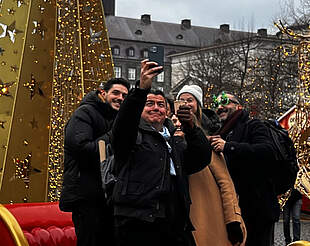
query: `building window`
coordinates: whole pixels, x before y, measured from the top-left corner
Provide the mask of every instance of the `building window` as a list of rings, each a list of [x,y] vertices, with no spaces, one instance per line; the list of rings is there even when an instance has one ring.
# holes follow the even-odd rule
[[[142,35],[142,31],[138,29],[138,30],[135,31],[135,34],[138,35]]]
[[[128,49],[128,53],[127,51],[129,57],[134,57],[135,56],[135,52],[134,47],[133,49],[132,47]]]
[[[181,34],[180,34],[175,37],[178,39],[183,39],[183,35]]]
[[[135,80],[136,78],[136,69],[134,68],[128,68],[128,80]]]
[[[148,50],[146,49],[142,51],[142,58],[148,58],[149,56]]]
[[[114,69],[115,78],[121,78],[121,67],[115,66]]]
[[[164,82],[164,71],[160,73],[157,77],[157,82]]]
[[[112,50],[112,54],[114,55],[118,55],[116,56],[120,55],[120,47],[118,46],[114,46]]]

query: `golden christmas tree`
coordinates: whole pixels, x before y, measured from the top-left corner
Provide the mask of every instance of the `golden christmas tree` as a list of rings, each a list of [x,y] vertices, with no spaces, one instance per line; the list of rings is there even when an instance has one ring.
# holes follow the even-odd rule
[[[66,122],[74,110],[79,104],[84,94],[98,87],[99,84],[113,77],[113,67],[111,53],[101,0],[70,1],[40,0],[9,0],[0,2],[0,132],[0,203],[52,201],[58,200],[60,193],[62,181],[63,161],[63,130]]]
[[[299,83],[298,88],[298,102],[296,106],[296,111],[295,122],[290,129],[290,135],[296,147],[299,170],[295,184],[295,188],[304,195],[310,199],[310,30],[306,30],[308,34],[299,34],[287,28],[281,23],[277,26],[283,34],[287,35],[299,41],[299,45],[293,48],[298,54]],[[289,191],[280,198],[280,205],[283,207],[291,192]]]

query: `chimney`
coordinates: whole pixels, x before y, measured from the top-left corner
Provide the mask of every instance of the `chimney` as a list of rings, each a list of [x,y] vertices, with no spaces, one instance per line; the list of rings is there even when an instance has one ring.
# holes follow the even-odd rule
[[[267,30],[268,29],[262,28],[257,30],[257,34],[262,37],[267,37]]]
[[[221,26],[220,24],[220,29],[222,32],[229,33],[229,27],[230,29],[229,24],[222,24]]]
[[[147,25],[151,24],[151,15],[147,14],[143,14],[142,16],[141,14],[141,24],[143,25]]]
[[[102,0],[104,11],[105,16],[110,16],[108,15],[115,16],[115,0]]]
[[[191,29],[191,20],[189,19],[183,19],[181,22],[181,28],[182,30]]]

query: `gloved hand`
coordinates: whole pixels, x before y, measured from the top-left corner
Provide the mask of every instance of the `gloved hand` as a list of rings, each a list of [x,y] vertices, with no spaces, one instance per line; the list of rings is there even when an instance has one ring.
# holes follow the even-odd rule
[[[232,244],[233,245],[239,242],[240,243],[242,243],[243,239],[243,233],[241,228],[241,224],[239,222],[235,221],[235,222],[228,223],[226,226],[228,237],[229,240]]]
[[[177,116],[182,126],[182,130],[191,129],[193,128],[195,124],[194,121],[194,117],[190,110],[190,106],[186,105],[181,105],[179,108],[178,112],[177,110]]]

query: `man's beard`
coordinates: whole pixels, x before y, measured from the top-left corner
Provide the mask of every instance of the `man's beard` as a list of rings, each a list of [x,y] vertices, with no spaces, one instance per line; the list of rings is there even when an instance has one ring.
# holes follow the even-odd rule
[[[219,115],[222,113],[226,113],[226,118],[222,118],[222,120],[220,117],[220,122],[223,123],[227,122],[234,114],[237,110],[232,108],[221,108],[223,109],[219,109],[217,112],[218,116]]]
[[[229,110],[224,108],[220,109],[218,109],[217,114],[219,117],[221,123],[224,123],[229,117]],[[225,119],[221,118],[220,117],[221,112],[222,113],[226,113],[226,118]]]

